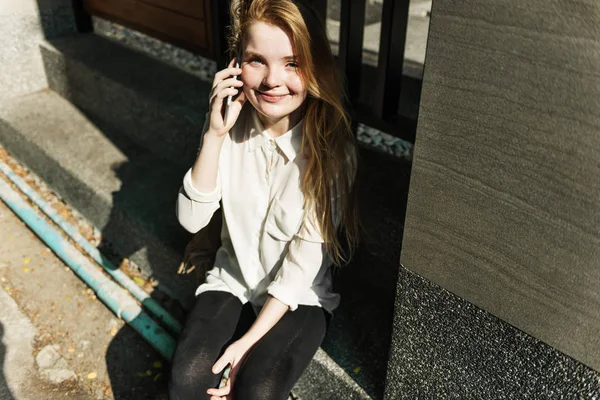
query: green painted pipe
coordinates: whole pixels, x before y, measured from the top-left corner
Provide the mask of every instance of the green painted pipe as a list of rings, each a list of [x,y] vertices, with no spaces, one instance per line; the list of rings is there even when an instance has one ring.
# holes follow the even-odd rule
[[[105,275],[77,249],[72,245],[52,226],[30,206],[26,202],[23,198],[8,185],[4,180],[0,179],[0,197],[29,227],[33,231],[87,284],[94,290],[98,298],[102,301],[120,318],[127,322],[135,330],[155,349],[167,360],[171,360],[177,343],[174,338],[143,311],[139,304],[123,289]]]
[[[111,262],[102,255],[99,250],[81,235],[78,230],[61,217],[56,211],[9,167],[4,162],[0,161],[0,170],[57,225],[72,239],[80,246],[122,286],[141,302],[143,306],[165,324],[166,327],[176,334],[179,334],[181,330],[181,325],[172,315],[153,299],[124,273]]]

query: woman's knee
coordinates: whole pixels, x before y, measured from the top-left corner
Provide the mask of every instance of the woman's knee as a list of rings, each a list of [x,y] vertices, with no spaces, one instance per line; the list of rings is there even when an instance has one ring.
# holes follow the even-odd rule
[[[278,381],[272,377],[266,376],[260,379],[256,379],[251,381],[242,379],[243,380],[238,379],[234,381],[232,392],[233,399],[254,400],[284,400],[288,399],[291,388],[284,388],[281,381]]]
[[[218,381],[218,376],[212,374],[211,370],[212,362],[210,357],[205,357],[201,354],[195,354],[192,358],[181,353],[174,356],[169,379],[169,395],[171,400],[190,399],[202,398],[202,394],[205,394],[208,388],[215,387]]]

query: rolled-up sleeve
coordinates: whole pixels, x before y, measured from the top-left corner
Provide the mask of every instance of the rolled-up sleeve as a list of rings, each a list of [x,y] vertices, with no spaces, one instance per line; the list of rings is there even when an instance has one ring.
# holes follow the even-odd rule
[[[324,240],[315,218],[313,214],[304,220],[298,232],[290,242],[289,249],[275,278],[267,289],[267,293],[276,298],[289,307],[292,312],[297,308],[300,300],[312,286],[313,282],[323,265],[325,254]]]
[[[198,191],[192,184],[191,175],[191,167],[185,175],[183,180],[183,184],[179,191],[176,207],[176,214],[179,222],[188,232],[195,233],[207,226],[215,211],[219,208],[219,202],[221,198],[221,181],[219,171],[217,174],[216,186],[214,190],[207,193]]]

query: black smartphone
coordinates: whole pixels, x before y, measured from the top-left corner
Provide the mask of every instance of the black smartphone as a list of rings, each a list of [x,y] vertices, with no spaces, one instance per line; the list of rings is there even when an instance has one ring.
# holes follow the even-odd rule
[[[229,109],[231,104],[233,100],[233,96],[227,96],[225,104],[223,119],[223,120],[226,126],[227,122],[229,113]],[[241,52],[241,48],[237,53],[236,58],[235,67],[240,69],[241,65],[241,59],[242,55]],[[236,81],[238,78],[238,76],[235,76]]]

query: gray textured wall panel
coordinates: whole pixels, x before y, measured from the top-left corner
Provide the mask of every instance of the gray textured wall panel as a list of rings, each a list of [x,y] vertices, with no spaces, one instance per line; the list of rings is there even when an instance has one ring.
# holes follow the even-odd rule
[[[434,1],[426,58],[424,80],[401,261],[408,268],[595,369],[600,370],[600,189],[600,4],[594,0],[578,1],[507,0],[495,1]]]

